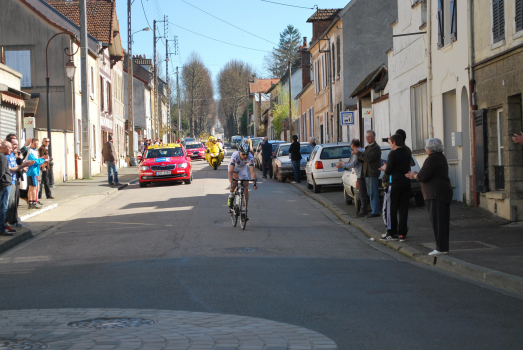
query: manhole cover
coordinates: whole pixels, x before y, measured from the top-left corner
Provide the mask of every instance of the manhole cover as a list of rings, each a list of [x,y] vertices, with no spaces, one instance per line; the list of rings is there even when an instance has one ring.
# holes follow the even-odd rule
[[[268,252],[269,250],[270,249],[265,249],[246,247],[240,247],[236,248],[225,248],[222,250],[229,252],[243,252],[247,253],[258,252]]]
[[[126,328],[139,327],[143,325],[151,325],[156,323],[158,321],[148,319],[132,318],[100,318],[96,319],[72,322],[68,324],[69,327],[84,328],[108,329],[115,328]]]
[[[6,339],[0,338],[0,350],[17,350],[21,349],[26,350],[48,349],[50,347],[46,343],[35,341],[26,340]]]

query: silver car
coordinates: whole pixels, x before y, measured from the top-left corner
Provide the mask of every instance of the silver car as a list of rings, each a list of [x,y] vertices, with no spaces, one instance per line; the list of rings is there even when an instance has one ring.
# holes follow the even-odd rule
[[[294,172],[291,160],[289,154],[289,150],[291,143],[280,143],[274,153],[272,164],[273,168],[274,178],[281,182],[285,182],[287,177],[294,177]],[[312,151],[312,146],[308,143],[302,143],[300,146],[300,151],[302,158],[300,162],[300,171],[302,176],[305,175],[305,166],[307,162],[307,159]]]

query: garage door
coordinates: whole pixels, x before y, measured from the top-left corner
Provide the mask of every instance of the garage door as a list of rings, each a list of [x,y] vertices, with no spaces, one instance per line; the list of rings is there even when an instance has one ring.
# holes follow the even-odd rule
[[[6,105],[0,105],[0,138],[3,139],[10,133],[17,134],[17,126],[16,122],[17,118],[16,108]]]

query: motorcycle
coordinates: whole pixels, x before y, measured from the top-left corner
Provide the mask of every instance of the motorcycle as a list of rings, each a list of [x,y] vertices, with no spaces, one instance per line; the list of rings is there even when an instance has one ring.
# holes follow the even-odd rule
[[[224,158],[223,152],[218,145],[212,144],[206,151],[206,159],[210,166],[215,170],[217,170]]]

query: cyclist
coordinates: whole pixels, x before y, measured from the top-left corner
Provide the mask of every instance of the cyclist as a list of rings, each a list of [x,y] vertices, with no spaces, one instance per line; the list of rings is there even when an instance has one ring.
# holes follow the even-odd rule
[[[233,194],[237,186],[237,182],[231,180],[236,179],[250,179],[254,180],[254,189],[257,189],[256,175],[254,165],[254,158],[249,151],[249,146],[246,144],[240,144],[237,151],[232,154],[230,164],[229,162],[228,179],[231,184],[230,188],[230,192],[228,200],[228,205],[231,209],[233,205]],[[246,207],[249,198],[248,187],[248,183],[244,187],[246,200]],[[250,170],[251,176],[249,177],[248,167]],[[245,210],[242,207],[242,214]]]

